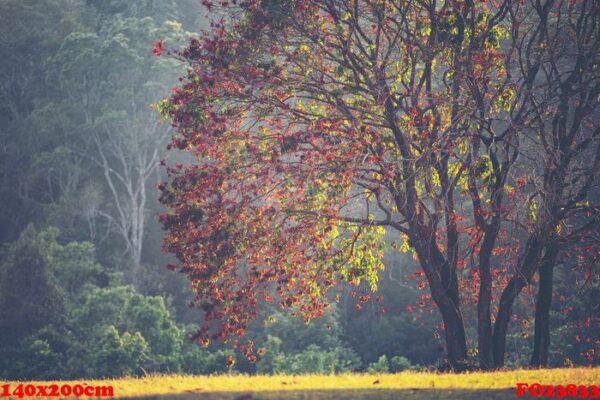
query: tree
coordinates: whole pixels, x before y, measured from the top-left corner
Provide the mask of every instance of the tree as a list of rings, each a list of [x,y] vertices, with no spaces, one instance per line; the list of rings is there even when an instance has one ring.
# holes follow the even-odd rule
[[[70,364],[76,373],[87,376],[105,374],[104,369],[97,369],[108,361],[101,357],[116,357],[120,364],[111,374],[116,376],[125,373],[141,374],[143,369],[148,372],[178,371],[180,367],[180,355],[182,343],[182,333],[171,317],[163,298],[138,294],[132,286],[115,286],[107,288],[100,288],[91,286],[86,289],[81,298],[80,305],[73,310],[72,321],[73,329],[80,345],[70,348]],[[112,342],[118,343],[111,349]]]
[[[532,365],[547,365],[550,334],[549,316],[553,287],[553,269],[556,264],[575,258],[579,260],[585,259],[587,276],[598,260],[597,251],[599,245],[597,234],[599,211],[596,192],[600,162],[600,127],[598,109],[600,102],[600,60],[597,49],[600,44],[600,8],[596,2],[583,1],[579,2],[549,1],[532,5],[532,13],[517,22],[531,27],[530,33],[523,36],[517,47],[519,65],[525,84],[533,89],[527,91],[527,111],[533,115],[532,127],[524,131],[523,140],[529,141],[529,147],[521,146],[523,155],[537,158],[528,177],[527,201],[531,214],[525,251],[514,273],[501,295],[494,331],[494,355],[496,364],[501,366],[504,358],[504,341],[512,303],[522,288],[530,283],[536,270],[539,275],[539,287],[536,304],[534,349],[532,356]]]
[[[3,255],[0,267],[0,327],[2,343],[8,348],[17,344],[23,338],[48,325],[56,326],[58,330],[64,320],[65,294],[56,278],[52,273],[49,246],[56,238],[56,231],[52,230],[43,231],[38,233],[33,226],[29,225],[22,233],[18,240],[8,246]]]
[[[158,179],[158,153],[162,154],[169,130],[162,124],[150,104],[158,99],[157,93],[168,90],[180,72],[173,61],[153,57],[151,49],[153,37],[162,37],[169,43],[187,35],[183,26],[201,23],[198,18],[200,7],[190,8],[195,0],[158,1],[146,0],[133,3],[121,0],[107,2],[81,0],[11,1],[0,4],[2,40],[0,50],[4,62],[0,68],[0,90],[1,182],[0,195],[4,207],[0,215],[3,227],[0,233],[2,241],[13,241],[29,222],[35,221],[37,226],[55,226],[60,228],[64,239],[94,241],[103,260],[116,258],[114,248],[122,247],[137,261],[140,247],[148,228],[160,231],[157,224],[153,224],[151,207],[156,207],[153,195],[144,200],[146,190],[153,187]],[[107,182],[100,152],[106,157],[111,181]],[[121,237],[124,229],[129,229],[125,240]],[[117,195],[110,188],[110,182],[115,187]],[[120,165],[125,160],[128,169]]]
[[[56,140],[57,135],[43,135],[35,137],[35,125],[32,118],[39,104],[45,102],[53,94],[44,78],[44,61],[54,52],[73,23],[72,13],[64,11],[71,8],[68,0],[49,0],[44,2],[11,0],[0,3],[0,33],[3,39],[0,43],[0,56],[3,61],[0,66],[0,142],[0,198],[3,205],[0,215],[0,239],[4,242],[15,241],[27,224],[40,218],[40,210],[37,204],[42,200],[29,190],[28,167],[33,164],[33,154],[47,150],[48,146]]]
[[[147,344],[141,334],[137,332],[133,335],[126,331],[122,336],[114,326],[110,325],[102,328],[94,338],[91,348],[92,360],[90,363],[91,371],[96,374],[103,377],[117,377],[126,375],[131,376],[140,373],[139,367],[147,357]]]
[[[537,351],[524,355],[529,357],[533,367],[543,366],[558,367],[566,365],[597,365],[600,361],[597,356],[600,349],[600,332],[598,328],[600,320],[599,274],[593,271],[589,276],[584,272],[588,267],[587,259],[575,256],[574,260],[555,265],[552,271],[553,281],[550,313],[541,322],[536,319],[535,324],[535,334],[545,327],[544,323],[548,322],[549,334],[544,342],[535,336],[530,346],[535,348],[537,342]],[[541,359],[543,355],[547,360]]]
[[[414,251],[442,317],[449,365],[459,371],[467,366],[467,347],[462,307],[467,286],[476,286],[479,359],[481,368],[503,365],[505,337],[512,303],[549,253],[543,243],[567,214],[541,215],[542,206],[531,219],[535,201],[528,201],[526,211],[515,203],[528,193],[522,186],[524,142],[541,118],[532,111],[544,58],[533,68],[525,62],[522,44],[541,40],[523,15],[536,11],[533,24],[545,24],[552,5],[508,1],[500,2],[474,2],[318,1],[276,2],[265,1],[205,2],[221,18],[213,22],[214,31],[202,41],[194,40],[178,56],[188,64],[188,74],[170,98],[159,105],[177,129],[170,146],[193,154],[194,162],[168,167],[169,180],[160,185],[161,201],[172,209],[160,217],[166,231],[164,248],[179,258],[178,269],[188,275],[205,318],[197,336],[201,342],[243,335],[260,302],[277,299],[282,308],[295,308],[307,319],[321,315],[328,302],[328,291],[340,281],[377,287],[386,230],[396,232],[403,246]],[[507,227],[521,226],[526,245],[520,248],[508,238]],[[493,328],[494,279],[503,290]],[[597,22],[586,6],[570,5],[576,14]],[[597,143],[592,139],[581,146],[593,152]],[[551,197],[553,187],[544,187],[544,198]],[[246,343],[241,350],[251,355],[252,343]],[[590,97],[592,110],[598,99]]]
[[[81,112],[64,119],[62,123],[69,130],[85,130],[88,136],[68,145],[69,152],[92,163],[104,181],[105,204],[99,204],[92,210],[94,218],[105,218],[123,241],[124,250],[136,268],[141,263],[142,249],[147,220],[148,199],[147,190],[152,181],[156,181],[160,150],[164,145],[168,132],[151,109],[152,93],[166,88],[165,70],[173,64],[168,62],[157,62],[149,49],[150,43],[147,38],[157,35],[174,37],[182,32],[179,24],[175,22],[161,26],[151,17],[136,18],[119,16],[103,22],[103,29],[98,32],[73,32],[65,38],[59,50],[49,61],[48,76],[66,95],[62,101],[64,107],[80,104]]]

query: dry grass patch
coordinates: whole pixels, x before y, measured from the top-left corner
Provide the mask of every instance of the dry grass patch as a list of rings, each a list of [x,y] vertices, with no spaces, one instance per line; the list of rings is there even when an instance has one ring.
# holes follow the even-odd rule
[[[230,375],[208,376],[174,375],[154,375],[141,378],[130,378],[65,382],[60,383],[83,384],[99,386],[113,385],[115,398],[172,399],[238,399],[242,400],[263,399],[416,399],[477,399],[481,398],[498,399],[515,399],[515,388],[517,382],[563,385],[574,383],[580,385],[600,384],[600,367],[591,368],[546,369],[538,370],[517,370],[493,372],[476,372],[460,374],[416,372],[406,372],[395,374],[358,374],[289,376],[285,375],[267,376]],[[44,382],[34,382],[34,384],[48,384]]]

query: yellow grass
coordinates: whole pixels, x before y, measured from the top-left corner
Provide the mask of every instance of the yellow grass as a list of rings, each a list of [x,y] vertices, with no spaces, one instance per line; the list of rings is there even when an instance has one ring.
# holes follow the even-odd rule
[[[142,378],[127,378],[111,380],[92,380],[65,382],[60,383],[81,384],[99,386],[113,385],[115,398],[176,399],[365,399],[428,399],[432,398],[449,399],[477,399],[481,398],[500,399],[516,399],[515,390],[517,382],[563,385],[571,384],[584,385],[600,385],[600,368],[590,368],[547,369],[539,370],[517,370],[485,373],[479,372],[460,374],[416,372],[407,372],[395,374],[350,374],[333,376],[321,375],[291,376],[258,376],[236,375],[214,376],[166,375],[155,375]],[[45,382],[32,382],[36,384],[48,384]]]

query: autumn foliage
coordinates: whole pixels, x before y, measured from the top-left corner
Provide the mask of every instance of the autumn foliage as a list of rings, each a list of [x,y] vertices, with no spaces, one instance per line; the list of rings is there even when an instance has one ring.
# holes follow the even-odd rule
[[[477,307],[479,360],[482,369],[503,365],[506,333],[515,297],[534,281],[537,271],[573,259],[573,251],[583,251],[583,258],[598,253],[594,233],[598,214],[593,195],[600,164],[598,110],[600,87],[597,47],[600,36],[600,4],[594,1],[414,1],[384,0],[204,1],[212,17],[211,31],[174,54],[188,64],[188,74],[159,107],[177,130],[169,147],[190,153],[190,162],[167,166],[168,180],[160,185],[162,203],[170,209],[159,218],[166,231],[163,247],[180,261],[170,267],[186,274],[196,295],[194,303],[206,313],[196,339],[205,344],[211,339],[230,340],[252,360],[252,344],[241,341],[261,302],[274,302],[307,318],[318,317],[335,297],[334,287],[342,282],[376,289],[385,247],[413,253],[443,319],[449,366],[463,370],[468,360],[462,307]],[[158,56],[164,51],[159,41],[153,50]]]

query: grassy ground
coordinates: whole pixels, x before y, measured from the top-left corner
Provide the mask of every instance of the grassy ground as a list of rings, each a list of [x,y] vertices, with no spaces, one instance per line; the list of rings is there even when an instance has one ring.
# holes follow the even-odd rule
[[[114,380],[66,382],[61,383],[83,384],[99,386],[113,385],[115,398],[123,399],[226,400],[245,400],[272,399],[295,400],[348,399],[352,400],[367,399],[412,399],[416,400],[441,399],[463,399],[467,400],[484,399],[516,399],[516,382],[562,385],[572,384],[583,385],[600,385],[600,368],[571,368],[567,369],[521,370],[486,373],[447,374],[410,372],[395,374],[359,374],[332,376],[315,375],[309,376],[252,376],[240,375],[218,376],[194,376],[178,375],[150,376],[138,379],[118,379]],[[34,384],[48,384],[44,382],[34,382]]]

